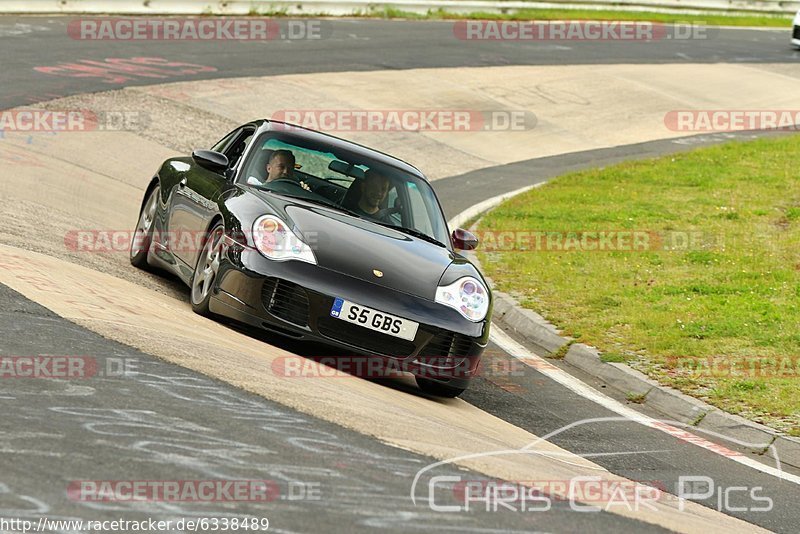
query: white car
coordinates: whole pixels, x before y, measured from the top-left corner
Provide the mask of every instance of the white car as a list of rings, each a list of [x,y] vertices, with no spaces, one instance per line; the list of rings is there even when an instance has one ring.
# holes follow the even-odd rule
[[[800,48],[800,11],[798,11],[793,21],[793,25],[792,38],[791,42],[795,47]]]

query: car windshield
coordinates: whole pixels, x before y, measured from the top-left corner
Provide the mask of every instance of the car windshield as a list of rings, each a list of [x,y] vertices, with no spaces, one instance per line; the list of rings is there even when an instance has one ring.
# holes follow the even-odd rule
[[[244,165],[238,181],[263,189],[340,209],[350,214],[443,245],[449,241],[446,222],[430,185],[423,179],[377,161],[324,144],[318,144],[305,138],[282,132],[268,132],[257,139]]]

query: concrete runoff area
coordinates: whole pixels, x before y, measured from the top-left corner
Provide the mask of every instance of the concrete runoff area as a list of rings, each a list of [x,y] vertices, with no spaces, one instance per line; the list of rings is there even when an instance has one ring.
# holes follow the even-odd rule
[[[796,100],[796,78],[760,69],[756,77],[748,65],[674,65],[667,76],[659,66],[635,65],[607,65],[599,75],[596,67],[513,66],[478,69],[430,69],[396,72],[326,73],[247,79],[185,82],[73,97],[44,104],[50,110],[79,109],[147,112],[147,126],[126,131],[7,132],[0,144],[0,160],[12,163],[15,169],[0,182],[0,193],[18,208],[0,212],[0,238],[4,243],[44,252],[164,291],[164,284],[150,275],[130,269],[124,248],[106,254],[78,252],[65,245],[64,236],[77,230],[129,231],[136,220],[143,190],[164,158],[188,154],[192,148],[207,148],[236,125],[260,117],[269,117],[282,110],[529,109],[537,113],[536,127],[520,131],[470,132],[392,132],[370,131],[332,132],[410,161],[436,180],[472,171],[472,184],[480,180],[480,170],[492,168],[491,181],[496,181],[503,165],[553,155],[684,136],[692,132],[672,131],[664,125],[664,110],[710,107],[717,109],[791,109]],[[708,92],[691,82],[701,75],[714,88],[713,107]],[[589,87],[579,85],[590,75],[600,80]],[[48,225],[39,225],[41,213],[48,213]],[[602,118],[586,123],[588,113]],[[502,78],[502,84],[485,81]]]
[[[329,124],[344,127],[330,133],[372,146],[413,163],[434,179],[488,167],[552,155],[697,134],[687,121],[681,131],[666,110],[701,110],[794,109],[799,102],[795,92],[798,78],[738,64],[681,64],[666,69],[657,65],[519,66],[336,73],[324,73],[210,81],[202,83],[186,82],[142,88],[137,90],[229,118],[241,123],[260,117],[285,116],[287,109],[313,126],[325,119],[319,112],[334,112]],[[393,110],[498,112],[497,125],[472,119],[464,122],[476,130],[407,132],[346,129],[357,124],[348,112],[361,110],[387,113]],[[528,112],[536,115],[534,124],[501,122],[502,113]],[[703,85],[694,82],[703,78]]]

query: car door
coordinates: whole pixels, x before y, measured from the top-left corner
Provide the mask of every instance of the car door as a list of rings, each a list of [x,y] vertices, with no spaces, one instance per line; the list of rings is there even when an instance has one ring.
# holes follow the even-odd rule
[[[217,144],[214,148],[219,148],[229,159],[228,170],[219,173],[205,168],[194,162],[176,187],[174,194],[169,227],[177,246],[172,252],[185,266],[190,273],[195,265],[211,220],[218,212],[217,200],[228,187],[232,187],[231,182],[233,171],[244,152],[255,131],[255,126],[247,125],[237,130]]]

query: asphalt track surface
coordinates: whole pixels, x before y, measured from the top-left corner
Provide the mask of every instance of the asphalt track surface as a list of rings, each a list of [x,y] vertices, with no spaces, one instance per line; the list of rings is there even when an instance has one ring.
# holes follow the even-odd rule
[[[5,287],[0,292],[2,354],[76,354],[135,359],[138,372],[117,378],[97,378],[82,384],[51,382],[4,381],[0,386],[4,415],[0,420],[0,517],[72,517],[98,519],[149,517],[171,518],[231,515],[268,516],[272,530],[304,532],[373,529],[436,531],[638,531],[658,529],[611,514],[573,512],[564,504],[544,513],[437,514],[424,505],[413,506],[408,499],[410,478],[432,460],[402,451],[240,391],[222,383],[111,342],[58,317]],[[222,42],[209,46],[204,43],[110,43],[72,40],[66,36],[67,18],[52,17],[0,18],[0,46],[2,50],[0,109],[80,93],[179,80],[312,72],[526,64],[693,63],[703,62],[796,63],[800,55],[788,48],[787,33],[716,29],[707,40],[651,44],[599,43],[464,43],[453,40],[450,22],[323,21],[330,33],[325,41]],[[719,488],[761,486],[760,494],[775,501],[770,512],[731,511],[754,505],[749,495],[735,492],[725,512],[774,531],[793,532],[800,523],[800,488],[659,432],[631,422],[595,421],[553,436],[552,442],[630,479],[654,482],[671,492],[680,476],[709,476]],[[64,488],[72,480],[254,478],[255,472],[279,483],[279,500],[266,504],[191,506],[157,503],[77,503],[66,498]],[[440,180],[435,183],[449,217],[486,198],[576,169],[672,152],[728,140],[727,136],[707,135],[688,143],[661,141],[532,160]],[[489,413],[540,436],[583,420],[616,415],[566,389],[528,367],[516,377],[478,379],[462,398]],[[217,70],[178,78],[136,78],[109,84],[109,77],[47,76],[33,68],[131,57],[153,57],[211,67]],[[322,349],[266,336],[265,341],[300,354],[319,355]],[[291,497],[318,484],[321,499]],[[493,358],[512,360],[496,346],[488,347]],[[717,492],[702,503],[718,510]],[[481,479],[479,475],[459,471],[464,478]]]

